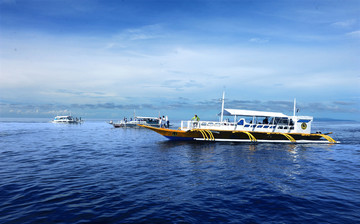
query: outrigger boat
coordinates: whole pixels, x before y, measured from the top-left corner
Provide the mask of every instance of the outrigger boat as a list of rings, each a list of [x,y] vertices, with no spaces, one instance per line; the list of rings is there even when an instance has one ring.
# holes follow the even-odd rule
[[[83,122],[83,120],[76,118],[75,118],[71,116],[57,116],[53,119],[52,123],[59,123],[74,124],[78,124]]]
[[[238,142],[258,142],[287,143],[341,143],[328,136],[330,133],[322,134],[321,132],[311,133],[311,128],[314,117],[308,116],[296,116],[296,100],[294,100],[294,112],[293,116],[289,116],[282,113],[274,112],[246,110],[232,109],[224,109],[224,95],[223,93],[222,104],[222,108],[220,121],[181,121],[181,126],[178,130],[154,127],[143,125],[138,125],[154,131],[162,135],[171,140],[211,141]],[[235,118],[232,122],[228,119],[224,120],[224,116],[231,116]]]
[[[121,122],[115,123],[111,122],[110,124],[111,124],[116,128],[121,128],[119,127],[128,128],[133,128],[140,127],[137,125],[142,125],[155,127],[159,127],[159,120],[161,120],[157,117],[151,117],[135,116],[134,119],[133,119],[129,121],[125,120],[119,121]]]

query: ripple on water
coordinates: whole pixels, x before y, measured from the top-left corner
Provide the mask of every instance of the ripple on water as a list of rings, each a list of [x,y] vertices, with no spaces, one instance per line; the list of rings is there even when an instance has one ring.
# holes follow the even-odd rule
[[[256,144],[171,142],[153,132],[143,129],[114,129],[106,123],[90,122],[75,126],[64,126],[45,123],[8,124],[3,126],[0,132],[0,220],[6,223],[74,223],[94,222],[107,223],[158,223],[163,222],[208,223],[353,223],[360,220],[359,214],[360,188],[360,150],[358,136],[359,128],[341,125],[330,128],[344,144],[336,145],[328,144],[324,145],[308,144],[301,145],[283,144]]]

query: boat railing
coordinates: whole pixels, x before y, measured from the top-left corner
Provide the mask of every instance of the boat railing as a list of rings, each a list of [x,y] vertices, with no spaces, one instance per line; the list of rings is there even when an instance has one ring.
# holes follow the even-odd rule
[[[181,129],[184,130],[196,129],[213,128],[228,126],[230,127],[233,126],[233,127],[237,124],[233,122],[223,121],[225,122],[207,121],[194,121],[188,120],[190,121],[181,121]]]
[[[190,120],[188,121],[181,121],[181,129],[183,130],[200,129],[214,129],[218,128],[225,129],[223,128],[230,129],[234,129],[237,127],[241,127],[245,129],[257,130],[262,129],[272,130],[276,129],[293,130],[294,130],[294,124],[288,124],[282,123],[274,124],[260,124],[262,123],[256,124],[248,123],[244,122],[241,124],[235,122],[225,121],[221,122],[211,121],[194,121]]]

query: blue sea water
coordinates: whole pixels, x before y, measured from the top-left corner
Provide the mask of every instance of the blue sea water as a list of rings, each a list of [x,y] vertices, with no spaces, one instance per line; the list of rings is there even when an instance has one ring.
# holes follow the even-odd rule
[[[40,121],[25,120],[14,121],[4,120],[0,124],[0,223],[355,223],[360,221],[360,123],[349,122],[315,123],[314,131],[319,130],[323,132],[334,131],[333,138],[343,143],[339,144],[260,144],[197,142],[172,142],[154,132],[144,129],[115,129],[103,121],[89,121],[79,125],[56,124]]]

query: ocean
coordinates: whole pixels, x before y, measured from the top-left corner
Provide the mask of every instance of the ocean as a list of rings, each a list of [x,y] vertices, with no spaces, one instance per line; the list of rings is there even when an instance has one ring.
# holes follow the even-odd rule
[[[360,223],[360,125],[356,122],[314,122],[312,131],[334,132],[331,136],[342,144],[265,144],[206,142],[173,142],[156,133],[146,129],[115,129],[104,121],[87,121],[79,125],[53,124],[45,120],[23,119],[2,119],[0,123],[0,223]]]

